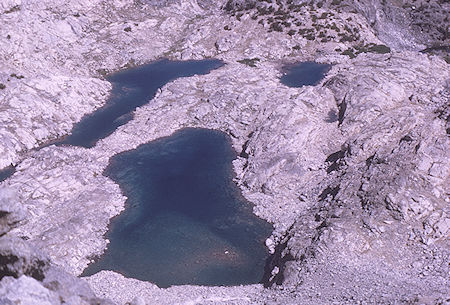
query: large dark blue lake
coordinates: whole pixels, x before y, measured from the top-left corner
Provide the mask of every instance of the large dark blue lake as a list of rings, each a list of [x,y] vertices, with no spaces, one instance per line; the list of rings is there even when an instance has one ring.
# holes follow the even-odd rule
[[[316,85],[324,76],[330,69],[332,65],[326,64],[322,64],[314,62],[302,62],[295,64],[287,65],[283,67],[283,75],[280,79],[281,83],[287,86],[292,87],[299,87],[312,85]]]
[[[110,243],[104,255],[84,271],[83,276],[91,275],[101,270],[114,270],[126,276],[153,282],[161,287],[186,284],[205,285],[235,285],[261,282],[268,253],[263,241],[271,234],[272,226],[252,213],[252,205],[243,198],[233,180],[232,160],[237,157],[226,134],[214,130],[189,128],[181,130],[168,137],[159,139],[113,157],[104,173],[119,184],[123,192],[128,198],[125,211],[117,217],[112,219],[107,237]]]

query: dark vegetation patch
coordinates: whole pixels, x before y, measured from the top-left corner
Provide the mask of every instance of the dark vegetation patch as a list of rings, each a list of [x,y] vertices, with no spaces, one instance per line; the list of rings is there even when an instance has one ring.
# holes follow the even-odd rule
[[[12,276],[17,278],[17,272],[16,272],[7,267],[11,265],[12,264],[14,264],[19,260],[17,256],[10,254],[12,255],[1,255],[0,258],[0,281],[3,277],[8,276]]]
[[[379,44],[369,43],[371,44],[363,45],[357,45],[353,47],[346,49],[340,54],[349,56],[350,58],[354,58],[358,55],[362,53],[371,53],[386,54],[391,52],[391,49],[385,45]]]
[[[109,73],[110,72],[106,69],[102,68],[98,69],[97,71],[99,74],[100,75],[104,77],[108,75]]]
[[[2,83],[0,83],[0,90],[2,90],[6,88],[6,85]]]
[[[438,46],[434,46],[426,48],[425,49],[420,51],[422,53],[433,53],[435,51],[443,51],[447,53],[449,53],[450,51],[450,45],[436,45]]]
[[[251,67],[256,67],[256,64],[261,60],[258,58],[244,58],[246,59],[239,60],[236,62],[247,65]]]
[[[338,186],[328,186],[323,190],[319,196],[318,196],[320,201],[324,201],[325,199],[329,198],[332,200],[334,200],[340,189],[340,185],[336,185]]]
[[[7,10],[3,13],[8,14],[10,14],[11,13],[20,11],[21,9],[20,5],[15,5],[17,6],[14,6],[8,10]]]
[[[25,77],[23,75],[19,75],[15,73],[13,73],[9,76],[17,79],[22,79]]]
[[[445,121],[446,127],[446,132],[449,136],[450,134],[450,104],[448,104],[441,107],[441,108],[435,111],[438,117],[439,118]]]
[[[328,164],[327,171],[328,174],[339,169],[344,165],[345,165],[345,161],[344,159],[347,154],[348,154],[348,148],[344,148],[340,150],[329,155],[325,161]]]
[[[332,42],[348,42],[355,43],[361,40],[359,28],[349,26],[336,21],[337,16],[333,11],[337,9],[336,6],[343,7],[340,0],[330,0],[295,3],[291,0],[256,0],[243,2],[235,0],[228,0],[226,4],[222,7],[223,10],[240,21],[243,14],[249,14],[250,18],[266,28],[268,32],[283,32],[294,38],[299,36],[311,41],[319,41],[323,43]],[[352,21],[349,18],[348,22]],[[328,9],[332,10],[326,11]]]
[[[406,135],[404,136],[400,139],[399,143],[405,142],[409,143],[413,141],[414,140],[410,137],[412,136]]]
[[[6,276],[11,276],[17,278],[22,275],[26,275],[32,277],[38,281],[42,281],[45,277],[45,272],[48,268],[48,263],[40,259],[31,257],[21,257],[14,254],[9,251],[5,251],[2,253],[0,253],[0,280]]]
[[[403,7],[412,22],[408,25],[411,27],[412,32],[417,33],[420,38],[421,35],[425,44],[433,46],[434,45],[440,45],[444,44],[447,45],[450,41],[450,26],[449,24],[450,8],[448,1],[442,0],[434,1],[428,0],[425,2],[415,2],[414,5],[410,5]]]
[[[430,47],[424,49],[419,52],[424,53],[436,55],[442,57],[446,62],[446,63],[450,64],[450,45],[437,45]]]

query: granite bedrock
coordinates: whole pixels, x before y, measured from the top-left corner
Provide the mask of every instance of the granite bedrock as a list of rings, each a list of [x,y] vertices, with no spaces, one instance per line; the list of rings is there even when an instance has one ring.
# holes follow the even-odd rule
[[[31,304],[86,303],[105,302],[147,304],[201,303],[216,304],[419,303],[444,303],[448,295],[448,218],[449,152],[448,123],[449,79],[448,64],[438,56],[418,52],[431,38],[416,37],[396,16],[410,13],[411,8],[388,1],[392,11],[377,2],[361,2],[355,11],[325,5],[301,6],[291,14],[306,26],[318,25],[330,41],[311,40],[299,33],[271,31],[266,15],[252,18],[256,7],[234,12],[225,11],[217,3],[186,1],[167,3],[149,3],[124,0],[105,3],[101,1],[30,1],[11,0],[0,3],[2,65],[0,99],[1,167],[18,163],[16,174],[1,184],[1,256],[5,261],[0,289],[3,302],[27,301]],[[231,136],[234,148],[242,155],[233,162],[237,183],[248,200],[255,204],[254,213],[273,223],[275,229],[267,244],[274,252],[266,284],[230,287],[183,286],[160,289],[150,283],[126,278],[113,272],[104,271],[85,279],[76,278],[94,256],[102,253],[108,243],[103,238],[110,218],[122,211],[125,199],[117,185],[101,174],[112,156],[174,132],[185,127],[203,127],[224,131]],[[227,65],[206,75],[175,80],[162,88],[152,102],[137,109],[132,120],[91,149],[49,146],[36,152],[33,148],[67,133],[81,117],[104,104],[112,86],[102,78],[104,73],[162,58],[197,59],[212,57],[224,60]],[[288,88],[279,83],[283,63],[307,60],[334,64],[325,79],[315,86]],[[401,45],[396,45],[388,27],[379,28],[379,20],[373,25],[363,12],[366,7],[373,17],[389,17],[394,35],[404,34]],[[356,41],[340,41],[332,22],[341,30],[358,28]],[[386,54],[364,52],[370,44],[385,44],[392,49]],[[244,59],[258,58],[254,65],[246,65]],[[353,58],[341,53],[349,49],[357,55]]]

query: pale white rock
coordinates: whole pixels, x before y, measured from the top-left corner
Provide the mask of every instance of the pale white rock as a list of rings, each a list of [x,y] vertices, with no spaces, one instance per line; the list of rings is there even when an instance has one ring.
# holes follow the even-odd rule
[[[270,253],[273,254],[275,251],[275,245],[274,241],[270,238],[268,238],[267,240],[266,238],[265,244],[267,248],[268,248]]]
[[[134,279],[128,279],[118,273],[111,271],[102,271],[86,279],[91,286],[94,287],[94,292],[101,297],[112,296],[111,299],[119,304],[124,304],[133,300],[138,297],[145,300],[146,304],[196,304],[200,303],[213,304],[238,304],[247,305],[260,303],[259,298],[265,294],[264,289],[261,285],[253,285],[222,287],[194,286],[175,286],[164,289],[160,289],[155,285],[151,283]],[[114,293],[114,290],[123,290],[122,294]],[[123,287],[129,287],[133,287],[133,290],[124,290]]]
[[[392,303],[401,295],[407,301],[429,294],[435,299],[448,295],[445,251],[448,228],[448,165],[450,146],[444,119],[438,117],[448,103],[449,65],[435,56],[405,51],[381,55],[368,53],[351,60],[334,49],[353,46],[347,42],[320,43],[274,31],[270,32],[245,14],[240,21],[217,9],[224,1],[208,11],[195,1],[183,1],[159,8],[130,0],[110,1],[30,1],[8,0],[0,3],[2,12],[20,5],[10,13],[0,15],[0,37],[11,37],[0,42],[0,81],[7,86],[0,93],[0,167],[19,162],[16,174],[0,185],[18,188],[17,202],[28,211],[27,222],[11,232],[48,253],[53,262],[74,274],[80,274],[94,255],[102,253],[108,242],[103,237],[110,219],[122,211],[125,200],[117,185],[101,174],[112,156],[187,127],[214,128],[230,134],[235,149],[248,155],[233,162],[238,184],[246,198],[254,204],[254,212],[274,224],[273,240],[275,246],[285,241],[287,247],[275,255],[291,257],[273,277],[284,276],[282,289],[263,289],[261,285],[234,287],[173,287],[164,291],[152,284],[125,278],[113,272],[101,272],[87,279],[99,296],[108,297],[119,303],[131,302],[137,295],[150,304],[202,303],[223,304],[300,304],[310,299],[312,304],[348,300],[349,295],[356,300]],[[206,75],[176,80],[164,86],[150,103],[137,109],[132,120],[90,149],[51,146],[39,151],[29,151],[46,141],[67,134],[77,121],[106,102],[111,85],[102,79],[102,73],[146,62],[164,56],[187,59],[216,57],[224,60],[227,65]],[[313,59],[335,65],[317,86],[290,89],[278,82],[282,63]],[[343,12],[329,18],[340,28],[349,25],[358,29],[364,43],[381,43],[365,18],[357,13]],[[424,268],[432,270],[420,275],[410,268],[420,255],[428,255]],[[305,5],[299,13],[305,25],[312,26],[314,13]],[[255,68],[236,62],[246,58],[259,58]],[[340,151],[342,156],[333,161],[332,155]]]
[[[43,285],[33,278],[23,275],[17,279],[10,277],[4,277],[0,283],[0,302],[4,304],[14,304],[37,305],[48,305],[61,304],[57,294],[46,288]]]

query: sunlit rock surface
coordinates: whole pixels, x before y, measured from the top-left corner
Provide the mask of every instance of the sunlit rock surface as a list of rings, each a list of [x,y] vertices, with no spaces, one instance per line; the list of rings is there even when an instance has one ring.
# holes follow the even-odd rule
[[[1,192],[8,188],[10,205],[1,205],[1,239],[6,247],[19,237],[31,251],[13,250],[16,254],[39,255],[45,263],[37,269],[44,271],[57,265],[73,275],[79,275],[93,257],[103,252],[108,242],[102,238],[110,218],[122,211],[125,200],[118,186],[101,174],[111,156],[186,127],[203,127],[221,130],[229,134],[240,157],[234,163],[238,183],[245,197],[256,205],[253,212],[274,224],[275,232],[266,243],[274,252],[264,284],[229,288],[184,286],[162,290],[149,283],[126,278],[111,272],[101,272],[86,279],[98,297],[110,299],[119,304],[132,301],[136,304],[187,303],[220,304],[268,304],[444,303],[448,297],[449,167],[449,68],[442,57],[405,50],[433,46],[429,41],[447,42],[434,35],[407,29],[394,13],[374,14],[371,5],[361,2],[355,11],[337,7],[327,2],[320,7],[315,3],[289,9],[289,5],[272,4],[275,11],[263,14],[256,7],[228,6],[224,3],[145,1],[31,1],[10,0],[0,3],[0,51],[1,55],[0,92],[0,167],[18,163],[16,174],[0,184]],[[101,74],[166,56],[179,59],[214,57],[225,60],[227,65],[206,75],[176,80],[163,87],[152,102],[136,110],[134,119],[90,149],[50,146],[37,151],[32,149],[70,131],[74,123],[106,101],[110,84],[102,79]],[[0,294],[7,303],[40,295],[35,303],[58,304],[62,292],[21,271],[0,281]],[[334,64],[326,78],[314,87],[290,88],[279,83],[283,63],[307,60]],[[94,296],[64,281],[65,299],[78,296],[88,303]],[[279,10],[292,25],[272,26]],[[413,4],[405,1],[391,9],[403,13]],[[372,22],[371,16],[387,18],[391,23]],[[440,17],[427,19],[432,26],[439,24]],[[54,274],[67,274],[58,269]]]

